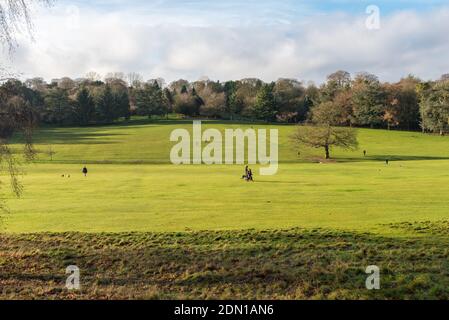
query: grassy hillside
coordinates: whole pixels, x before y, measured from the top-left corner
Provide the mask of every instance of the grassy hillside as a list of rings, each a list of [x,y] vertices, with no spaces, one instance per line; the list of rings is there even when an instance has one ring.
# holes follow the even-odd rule
[[[83,162],[92,163],[128,163],[165,164],[170,163],[169,158],[170,151],[173,144],[169,140],[170,134],[174,129],[183,128],[191,131],[192,121],[169,121],[151,122],[144,120],[137,120],[126,124],[120,124],[108,126],[61,128],[43,128],[39,130],[35,137],[37,147],[40,152],[38,162],[50,162],[50,157],[47,153],[50,147],[54,150],[55,154],[53,158],[54,162],[79,164]],[[399,160],[436,160],[449,159],[449,137],[442,137],[422,134],[417,132],[411,132],[359,129],[360,150],[348,152],[335,149],[332,156],[339,161],[366,161],[383,160],[387,157]],[[290,137],[295,131],[295,126],[243,124],[235,124],[228,122],[208,121],[203,123],[203,129],[214,128],[221,130],[241,128],[268,129],[278,129],[280,138],[279,153],[280,162],[307,162],[312,158],[324,156],[322,150],[303,148],[301,152],[301,158],[298,158],[298,150],[292,146]],[[368,157],[363,157],[363,150],[368,151]]]
[[[278,175],[270,177],[257,177],[254,184],[240,180],[243,168],[239,166],[175,166],[167,164],[170,148],[169,135],[174,128],[191,128],[191,123],[158,122],[154,123],[137,122],[124,125],[84,128],[44,128],[36,134],[37,149],[43,152],[50,144],[55,152],[52,162],[46,153],[39,154],[37,162],[26,167],[26,174],[23,180],[26,190],[22,199],[9,198],[8,204],[13,213],[6,218],[5,232],[66,232],[71,231],[100,232],[215,230],[268,229],[303,227],[320,227],[382,233],[392,233],[381,226],[386,223],[445,219],[449,216],[449,153],[449,138],[408,132],[390,132],[378,130],[359,130],[361,150],[350,152],[334,149],[336,163],[317,164],[314,160],[321,156],[322,150],[302,149],[300,159],[288,140],[295,128],[291,126],[270,126],[280,130],[280,169]],[[204,128],[217,127],[222,129],[242,126],[208,121]],[[85,179],[81,173],[83,163],[89,164],[90,175]],[[384,162],[385,158],[395,159],[388,167]],[[368,150],[368,157],[363,157],[362,150]],[[257,128],[262,126],[245,125]]]
[[[44,299],[161,299],[449,299],[448,257],[449,253],[447,237],[441,234],[449,231],[445,223],[441,229],[440,224],[419,224],[412,227],[423,229],[427,238],[415,238],[401,239],[334,231],[293,229],[288,230],[181,233],[56,234],[0,235],[0,299],[21,299],[25,298]],[[68,265],[77,265],[81,270],[81,291],[71,292],[64,288],[66,278],[65,269]],[[381,291],[365,290],[366,266],[377,264],[381,270]],[[405,226],[393,225],[399,229]]]
[[[268,126],[280,130],[280,166],[278,175],[260,177],[255,165],[256,183],[247,183],[241,180],[243,166],[172,166],[168,160],[170,148],[169,135],[174,128],[191,128],[191,122],[149,122],[141,120],[125,124],[85,128],[43,128],[36,133],[37,161],[25,167],[25,192],[21,200],[6,195],[11,212],[2,222],[0,237],[0,299],[35,298],[39,299],[114,298],[168,299],[172,298],[221,299],[449,299],[447,274],[449,209],[449,138],[417,133],[359,129],[360,151],[333,150],[334,162],[318,163],[323,151],[304,148],[299,156],[288,139],[295,130],[294,126]],[[66,267],[73,264],[81,268],[81,291],[71,292],[64,289]],[[381,268],[381,291],[368,291],[365,287],[365,267],[375,264]],[[262,125],[242,125],[207,121],[204,128],[267,128]],[[80,174],[84,163],[90,168],[88,178]],[[50,148],[55,152],[51,161],[48,152]],[[393,160],[388,167],[384,162],[387,158]]]

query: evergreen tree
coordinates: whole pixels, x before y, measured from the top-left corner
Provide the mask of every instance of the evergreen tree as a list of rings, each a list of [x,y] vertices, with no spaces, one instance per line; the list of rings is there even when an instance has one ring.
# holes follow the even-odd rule
[[[110,86],[108,85],[107,84],[100,94],[97,101],[97,114],[98,120],[102,122],[109,123],[113,122],[116,118],[116,116],[114,113],[114,103],[115,103],[113,94]]]
[[[44,100],[45,102],[45,107],[43,113],[43,117],[47,122],[54,123],[61,125],[65,124],[69,124],[72,122],[74,113],[73,106],[69,98],[67,91],[59,88],[54,88],[49,91]]]
[[[115,99],[114,108],[115,118],[117,119],[122,117],[126,119],[124,120],[129,120],[131,116],[130,105],[130,101],[128,92],[124,90],[123,90],[114,94],[114,101]]]
[[[368,74],[366,75],[361,75],[357,77],[353,88],[352,100],[354,108],[354,114],[357,124],[363,126],[367,125],[372,127],[381,125],[383,121],[384,110],[386,109],[386,94],[377,78],[374,76]]]
[[[254,107],[253,112],[256,118],[264,120],[268,122],[275,120],[278,111],[275,99],[273,92],[274,88],[274,83],[269,84],[264,84],[259,91],[256,98],[256,102]]]
[[[169,113],[173,112],[174,98],[172,92],[167,88],[166,87],[163,91],[163,95],[165,104],[167,109],[166,111],[168,116]]]
[[[150,118],[154,115],[166,115],[168,110],[167,105],[167,101],[165,97],[164,98],[164,93],[156,81],[155,83],[151,84],[145,84],[143,88],[136,90],[135,94],[136,102],[137,113],[140,115],[147,116]]]
[[[83,87],[78,91],[76,97],[75,112],[77,116],[78,123],[83,126],[88,125],[92,119],[95,109],[95,105],[93,99],[90,94],[87,88]]]
[[[225,83],[224,87],[225,97],[226,111],[229,115],[232,120],[236,114],[237,115],[241,113],[243,105],[242,104],[237,95],[237,82],[233,81],[229,81]]]

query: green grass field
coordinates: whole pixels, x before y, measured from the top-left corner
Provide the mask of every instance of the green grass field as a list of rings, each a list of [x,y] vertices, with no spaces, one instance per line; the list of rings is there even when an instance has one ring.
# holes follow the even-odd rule
[[[334,153],[335,162],[321,164],[316,161],[322,154],[322,150],[301,149],[300,159],[289,138],[296,128],[292,126],[278,126],[280,133],[280,169],[276,176],[257,177],[254,184],[241,181],[243,166],[176,166],[169,164],[169,154],[173,143],[169,142],[170,132],[176,128],[191,128],[191,122],[162,122],[150,124],[136,122],[128,125],[84,128],[45,128],[36,134],[36,146],[40,153],[35,164],[26,166],[23,181],[26,188],[22,199],[8,199],[8,205],[13,213],[6,218],[6,232],[65,232],[70,231],[101,232],[156,231],[271,229],[299,227],[323,227],[359,231],[388,232],[381,224],[414,221],[439,220],[449,217],[449,138],[408,132],[391,132],[359,129],[360,150],[348,152],[336,149]],[[203,128],[235,128],[240,125],[209,122]],[[86,179],[81,174],[82,165],[87,163],[90,173]],[[50,144],[55,152],[52,162],[46,152]],[[394,160],[388,167],[383,161],[387,158]],[[368,150],[368,157],[363,157],[362,150]],[[245,125],[256,128],[264,126]]]
[[[299,157],[289,138],[295,126],[267,126],[280,130],[280,167],[276,176],[256,176],[255,184],[242,181],[243,166],[174,166],[169,163],[170,132],[178,128],[192,128],[189,121],[169,121],[151,122],[137,119],[127,124],[82,128],[42,128],[34,135],[38,152],[36,162],[25,165],[22,181],[26,189],[21,199],[15,199],[2,188],[10,213],[3,216],[0,237],[0,299],[35,298],[42,299],[107,298],[289,299],[449,299],[447,234],[449,217],[449,138],[408,132],[359,129],[360,150],[355,151],[333,150],[333,161],[321,164],[322,150],[303,148]],[[84,273],[83,290],[75,293],[64,290],[65,266],[77,264]],[[382,272],[382,291],[366,291],[364,269],[371,264],[380,265]],[[263,125],[206,122],[203,128],[267,128]],[[80,172],[85,163],[90,170],[87,179]],[[48,153],[50,147],[55,153],[52,161]],[[363,150],[367,150],[368,156],[363,158]],[[387,167],[385,159],[392,160]]]

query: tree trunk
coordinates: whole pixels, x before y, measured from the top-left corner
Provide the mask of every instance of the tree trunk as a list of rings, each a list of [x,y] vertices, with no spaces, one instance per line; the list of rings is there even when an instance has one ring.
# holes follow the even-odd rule
[[[329,160],[330,158],[330,151],[329,146],[325,146],[326,158],[326,160]]]

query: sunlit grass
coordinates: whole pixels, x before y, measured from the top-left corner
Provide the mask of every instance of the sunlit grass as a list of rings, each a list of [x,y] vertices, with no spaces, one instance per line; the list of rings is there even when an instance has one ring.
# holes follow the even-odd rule
[[[449,217],[449,138],[417,133],[359,129],[360,150],[348,152],[336,149],[333,153],[336,162],[321,164],[315,162],[322,154],[322,150],[303,148],[298,158],[298,150],[291,145],[289,138],[295,126],[269,126],[280,130],[280,170],[276,176],[264,177],[257,176],[254,184],[240,180],[243,170],[242,166],[174,166],[169,164],[168,156],[172,145],[169,141],[170,132],[176,128],[191,128],[192,122],[150,122],[140,121],[123,125],[83,128],[44,128],[36,134],[36,146],[41,152],[36,163],[27,166],[24,179],[25,193],[21,199],[9,198],[8,204],[12,212],[5,221],[4,228],[7,232],[83,231],[87,232],[158,231],[268,229],[299,227],[322,227],[387,233],[381,225],[392,222],[435,220]],[[203,128],[265,128],[264,125],[206,122]],[[80,172],[85,163],[89,169],[89,175],[85,179]],[[51,145],[55,153],[52,162],[45,150]],[[384,160],[388,158],[393,161],[387,167]],[[363,157],[363,150],[367,150],[368,156]]]

